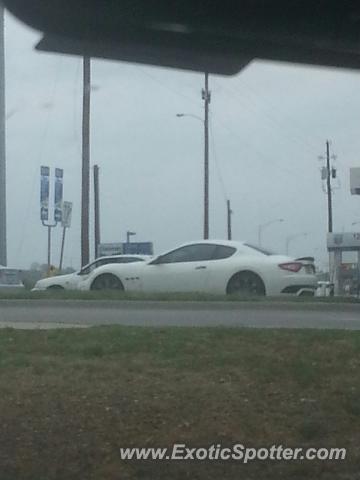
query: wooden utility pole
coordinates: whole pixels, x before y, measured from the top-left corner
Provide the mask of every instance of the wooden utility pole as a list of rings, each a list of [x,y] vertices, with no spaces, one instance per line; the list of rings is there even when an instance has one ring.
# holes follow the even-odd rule
[[[327,176],[327,186],[328,208],[328,232],[331,233],[333,232],[333,223],[332,202],[332,190],[331,183],[332,173],[333,171],[330,166],[330,145],[328,140],[326,143],[326,154]]]
[[[205,87],[202,91],[202,98],[205,104],[204,131],[204,235],[203,233],[204,239],[209,239],[209,106],[211,99],[211,93],[209,90],[209,75],[206,71],[205,76]]]
[[[227,200],[227,224],[228,240],[232,240],[232,213],[230,200]]]
[[[7,212],[6,199],[6,159],[5,136],[5,66],[4,31],[4,7],[0,1],[0,265],[7,266],[7,220],[6,216]]]
[[[90,175],[90,104],[91,82],[91,64],[90,57],[84,57],[83,62],[83,110],[82,133],[82,190],[81,213],[81,265],[84,266],[89,263],[90,258],[89,249],[89,227]]]
[[[98,251],[101,239],[100,236],[100,205],[99,182],[99,169],[98,165],[94,165],[93,169],[94,179],[94,231],[95,253],[95,258],[98,258]]]

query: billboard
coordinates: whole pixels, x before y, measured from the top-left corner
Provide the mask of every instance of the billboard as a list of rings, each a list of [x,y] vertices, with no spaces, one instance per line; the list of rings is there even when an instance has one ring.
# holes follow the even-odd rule
[[[352,232],[347,232],[343,233],[328,233],[327,238],[327,247],[329,251],[341,250],[342,251],[360,251],[360,233]]]
[[[98,255],[99,257],[116,255],[120,255],[124,253],[123,250],[123,243],[101,243],[98,248]]]
[[[40,193],[40,215],[41,221],[48,221],[49,217],[49,196],[50,174],[50,168],[46,166],[41,166]]]
[[[151,242],[131,242],[127,243],[123,243],[123,253],[126,254],[130,254],[149,255],[153,255],[153,243]]]
[[[123,242],[121,243],[101,243],[98,248],[98,257],[106,256],[119,255],[125,254],[130,255],[153,255],[153,242],[133,242],[129,243]]]
[[[55,178],[54,201],[54,218],[55,222],[61,222],[62,218],[62,214],[63,192],[63,170],[56,167],[55,172]]]

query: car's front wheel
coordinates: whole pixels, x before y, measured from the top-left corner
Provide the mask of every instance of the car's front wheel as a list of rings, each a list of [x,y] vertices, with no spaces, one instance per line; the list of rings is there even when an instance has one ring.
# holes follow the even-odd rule
[[[229,281],[227,287],[226,294],[237,294],[245,296],[264,296],[266,293],[264,282],[262,280],[258,275],[250,271],[245,271],[235,274]]]
[[[122,282],[115,275],[109,274],[103,274],[96,278],[91,285],[90,289],[93,290],[124,290],[124,288]]]

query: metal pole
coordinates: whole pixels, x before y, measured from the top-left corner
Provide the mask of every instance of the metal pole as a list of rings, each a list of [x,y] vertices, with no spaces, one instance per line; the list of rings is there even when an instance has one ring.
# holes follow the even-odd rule
[[[66,227],[63,227],[63,233],[62,238],[61,251],[59,267],[59,271],[61,272],[62,271],[63,263],[64,249],[65,243],[66,231]]]
[[[48,274],[49,276],[51,264],[51,228],[53,227],[49,226],[48,227],[48,254],[47,258]]]
[[[230,200],[227,200],[227,220],[228,240],[232,240],[232,227],[231,218],[232,212],[231,207]]]
[[[95,258],[98,258],[98,252],[100,241],[101,241],[100,236],[100,208],[99,185],[99,169],[98,165],[94,165],[94,231],[95,253]]]
[[[5,144],[6,140],[5,127],[6,129],[5,120],[5,63],[4,40],[4,7],[0,2],[0,265],[7,266],[7,231],[6,208],[6,146]]]
[[[90,196],[89,192],[90,186],[90,108],[91,66],[90,57],[84,57],[83,62],[83,111],[82,134],[82,193],[81,216],[81,265],[84,266],[89,263],[89,204]]]
[[[204,239],[209,239],[209,106],[211,99],[211,94],[209,91],[209,75],[206,71],[205,76],[205,87],[202,92],[202,97],[205,103],[204,135]]]

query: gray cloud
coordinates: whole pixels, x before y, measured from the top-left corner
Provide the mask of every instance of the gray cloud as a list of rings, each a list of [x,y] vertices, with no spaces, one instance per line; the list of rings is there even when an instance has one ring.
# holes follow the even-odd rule
[[[211,107],[212,138],[211,147],[211,237],[223,238],[226,232],[225,199],[230,197],[234,214],[234,237],[256,242],[258,225],[272,219],[283,217],[285,222],[264,230],[264,244],[284,252],[286,236],[295,233],[308,232],[309,236],[292,242],[292,254],[316,254],[325,260],[326,199],[321,189],[318,155],[324,152],[326,138],[332,139],[341,185],[334,198],[334,223],[338,230],[349,230],[352,222],[360,218],[359,200],[349,194],[349,167],[359,165],[360,137],[358,133],[360,104],[358,73],[257,62],[233,78],[211,77],[212,100]],[[92,99],[91,158],[101,169],[102,236],[104,241],[123,241],[127,228],[137,231],[139,240],[154,240],[157,252],[182,242],[202,237],[203,152],[202,124],[191,118],[175,118],[178,111],[202,116],[201,92],[203,77],[198,74],[98,60],[94,60],[92,70],[94,89]],[[39,169],[41,164],[65,168],[65,198],[74,202],[73,225],[69,233],[64,263],[79,266],[81,145],[81,59],[35,52],[33,47],[40,35],[6,16],[7,109],[14,112],[7,125],[9,264],[25,268],[33,261],[46,261],[46,232],[39,221]],[[57,264],[61,231],[58,227],[54,233],[54,262]]]

